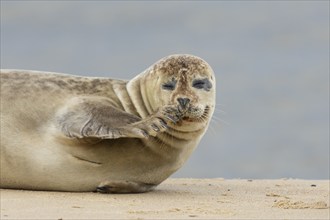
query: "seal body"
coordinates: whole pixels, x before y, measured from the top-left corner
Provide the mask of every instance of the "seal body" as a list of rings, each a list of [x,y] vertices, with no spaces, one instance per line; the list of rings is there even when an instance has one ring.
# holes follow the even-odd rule
[[[84,77],[56,73],[16,70],[1,70],[1,188],[40,190],[73,191],[97,191],[105,193],[129,193],[149,191],[162,182],[183,165],[196,147],[207,128],[215,106],[215,79],[211,67],[200,58],[190,55],[172,55],[157,62],[146,70],[129,81],[106,78]]]

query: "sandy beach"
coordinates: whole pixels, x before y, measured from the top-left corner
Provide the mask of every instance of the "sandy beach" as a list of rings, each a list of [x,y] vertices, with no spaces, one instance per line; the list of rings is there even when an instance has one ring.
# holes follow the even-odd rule
[[[329,180],[309,180],[289,179],[267,180],[254,180],[238,179],[234,180],[220,179],[168,179],[159,186],[155,191],[142,194],[110,194],[88,193],[48,192],[43,191],[1,190],[1,219],[54,219],[58,220],[75,219],[258,219],[329,219]]]

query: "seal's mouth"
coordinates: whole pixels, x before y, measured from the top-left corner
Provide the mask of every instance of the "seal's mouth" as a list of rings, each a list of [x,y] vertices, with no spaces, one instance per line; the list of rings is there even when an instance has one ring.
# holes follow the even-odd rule
[[[188,111],[183,112],[181,119],[184,121],[195,122],[202,122],[208,120],[208,117],[210,109],[209,106],[207,106],[203,109],[204,108],[194,107],[190,107],[186,110]]]
[[[204,108],[197,106],[195,106],[190,105],[185,108],[181,108],[180,106],[168,106],[164,109],[164,113],[165,117],[166,117],[175,124],[179,123],[180,122],[205,122],[209,120],[210,108],[209,106],[205,106]]]

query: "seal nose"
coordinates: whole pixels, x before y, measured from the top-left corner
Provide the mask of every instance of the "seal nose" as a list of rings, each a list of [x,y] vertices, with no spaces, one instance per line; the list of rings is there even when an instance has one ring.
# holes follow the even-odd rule
[[[186,108],[187,105],[189,104],[190,100],[189,98],[178,98],[177,101],[178,101],[180,105],[183,109]]]

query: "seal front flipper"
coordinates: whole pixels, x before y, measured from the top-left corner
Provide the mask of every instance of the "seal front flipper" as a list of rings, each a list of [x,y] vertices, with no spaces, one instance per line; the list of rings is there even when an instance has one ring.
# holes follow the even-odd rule
[[[129,126],[127,126],[135,122],[141,121],[141,118],[135,115],[130,114],[116,107],[114,103],[109,99],[101,97],[76,97],[67,101],[67,103],[57,112],[55,120],[58,127],[66,137],[82,139],[83,138],[112,139],[124,137],[139,138],[145,138],[145,133],[143,130]]]
[[[156,115],[151,115],[148,117],[137,122],[133,123],[121,128],[121,129],[133,131],[140,133],[141,131],[144,137],[145,138],[149,138],[147,137],[151,136],[155,137],[159,132],[163,132],[164,131],[168,128],[167,123],[163,118],[162,116],[155,114]]]

